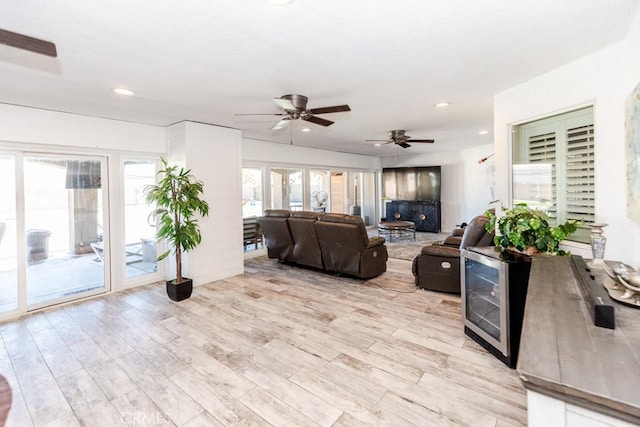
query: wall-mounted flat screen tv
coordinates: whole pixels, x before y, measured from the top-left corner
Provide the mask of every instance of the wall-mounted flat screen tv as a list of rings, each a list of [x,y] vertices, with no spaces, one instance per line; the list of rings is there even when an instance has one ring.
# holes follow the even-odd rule
[[[430,167],[414,167],[392,168],[383,168],[383,196],[388,200],[432,201],[440,201],[441,181],[441,166],[432,166]]]

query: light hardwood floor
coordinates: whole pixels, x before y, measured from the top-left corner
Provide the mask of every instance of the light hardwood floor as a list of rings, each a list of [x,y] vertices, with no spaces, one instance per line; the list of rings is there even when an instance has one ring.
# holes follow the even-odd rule
[[[414,285],[409,261],[390,258],[386,274],[367,282],[279,264],[262,256],[246,262],[246,274],[195,288],[192,298],[175,304],[166,297],[163,285],[151,285],[43,311],[0,325],[0,370],[12,386],[14,399],[7,426],[122,425],[167,425],[190,426],[269,425],[283,426],[442,425],[502,426],[526,424],[526,396],[516,374],[463,334],[459,298],[420,290],[409,294],[382,289],[410,290]]]

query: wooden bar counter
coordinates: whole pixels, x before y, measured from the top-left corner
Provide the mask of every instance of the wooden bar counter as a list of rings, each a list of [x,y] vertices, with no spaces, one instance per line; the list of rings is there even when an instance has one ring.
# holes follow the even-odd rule
[[[517,371],[528,395],[529,426],[574,425],[640,425],[640,310],[613,301],[616,322],[614,330],[595,326],[589,312],[589,308],[570,257],[558,257],[543,255],[535,255],[532,263],[526,304]],[[602,269],[592,269],[600,284],[606,275]]]

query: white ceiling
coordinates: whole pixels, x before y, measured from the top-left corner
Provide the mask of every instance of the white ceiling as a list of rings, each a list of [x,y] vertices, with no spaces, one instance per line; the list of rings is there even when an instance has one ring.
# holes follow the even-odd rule
[[[293,144],[346,152],[382,156],[454,150],[492,142],[492,95],[624,38],[640,5],[637,0],[298,0],[288,7],[274,6],[261,0],[4,0],[0,1],[0,28],[56,42],[59,57],[51,58],[0,44],[0,102],[163,126],[188,120],[241,129],[245,137]],[[336,122],[327,128],[298,120],[280,132],[268,130],[279,118],[268,116],[235,116],[239,113],[279,113],[272,98],[291,93],[309,96],[309,109],[348,103],[353,111],[319,116]],[[416,144],[404,150],[393,145],[375,147],[366,139],[384,139],[391,129],[404,129],[414,138],[437,140],[435,144]],[[111,92],[115,86],[135,90],[136,96],[128,98]],[[452,101],[452,106],[440,110],[433,106],[438,101]],[[305,125],[313,130],[307,134],[299,131]],[[488,136],[478,136],[479,130],[489,130]]]

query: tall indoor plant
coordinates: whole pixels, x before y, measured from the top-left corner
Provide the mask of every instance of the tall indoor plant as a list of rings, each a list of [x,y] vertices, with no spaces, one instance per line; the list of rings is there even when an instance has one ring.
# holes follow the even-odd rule
[[[191,279],[182,276],[182,254],[191,250],[200,244],[202,238],[196,217],[196,213],[207,217],[209,209],[208,203],[201,198],[203,191],[203,183],[199,181],[191,174],[191,170],[186,170],[176,165],[169,165],[166,159],[162,158],[162,169],[157,172],[158,182],[145,187],[146,202],[156,208],[151,214],[159,220],[160,225],[155,237],[168,241],[170,248],[158,256],[158,261],[167,257],[172,251],[175,256],[176,270],[176,278],[166,282],[168,296],[173,300],[179,301],[190,297],[193,284]]]
[[[547,253],[555,255],[564,255],[568,254],[559,249],[560,242],[575,232],[581,223],[580,221],[570,220],[556,226],[549,225],[549,217],[544,211],[528,207],[525,203],[515,205],[512,209],[501,208],[504,215],[499,217],[489,211],[485,212],[489,219],[485,229],[490,232],[495,231],[494,244],[502,249],[515,250],[530,255],[536,253]]]

